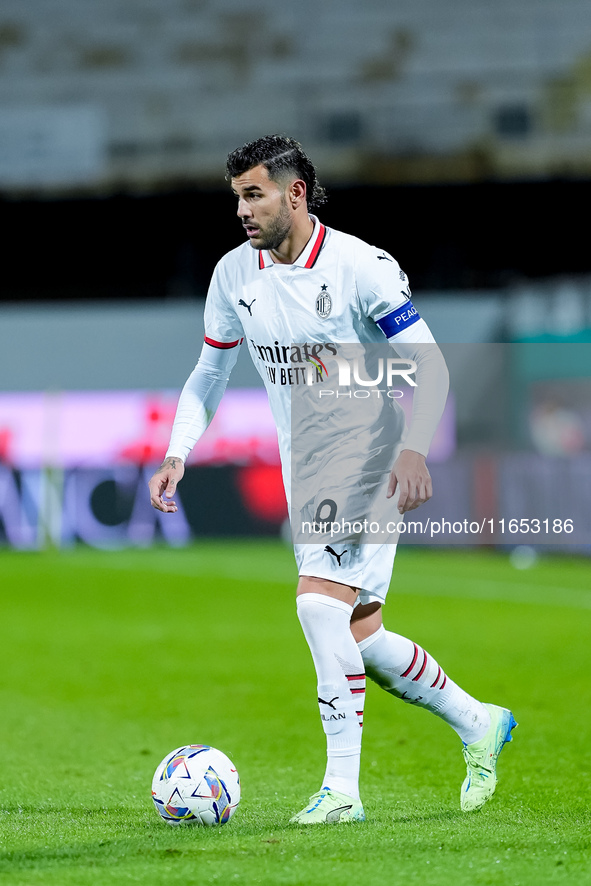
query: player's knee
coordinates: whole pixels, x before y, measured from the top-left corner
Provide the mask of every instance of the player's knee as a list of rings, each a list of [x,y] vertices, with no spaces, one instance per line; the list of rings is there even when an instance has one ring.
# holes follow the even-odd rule
[[[365,604],[360,604],[354,608],[351,620],[351,630],[357,643],[359,643],[369,638],[380,629],[382,622],[381,604],[376,602]]]

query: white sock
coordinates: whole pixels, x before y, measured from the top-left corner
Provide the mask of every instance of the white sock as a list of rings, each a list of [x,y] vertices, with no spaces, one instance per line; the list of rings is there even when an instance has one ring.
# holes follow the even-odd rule
[[[306,593],[297,598],[298,616],[312,655],[318,680],[318,699],[323,728],[327,737],[327,765],[323,786],[359,799],[359,775],[363,711],[365,696],[365,676],[362,657],[350,629],[350,620],[353,607],[346,603],[322,594]]]
[[[483,737],[490,725],[490,714],[482,703],[473,698],[447,677],[436,661],[421,647],[406,638],[386,630],[382,625],[373,635],[358,644],[368,676],[387,691],[406,702],[427,709],[441,718],[456,731],[464,743],[470,744]]]

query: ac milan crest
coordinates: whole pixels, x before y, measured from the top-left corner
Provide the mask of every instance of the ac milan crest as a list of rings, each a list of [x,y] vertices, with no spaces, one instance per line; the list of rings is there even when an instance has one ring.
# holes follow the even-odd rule
[[[320,292],[317,297],[315,305],[317,315],[324,320],[330,315],[332,307],[332,300],[330,295],[327,290],[327,285],[323,284]]]

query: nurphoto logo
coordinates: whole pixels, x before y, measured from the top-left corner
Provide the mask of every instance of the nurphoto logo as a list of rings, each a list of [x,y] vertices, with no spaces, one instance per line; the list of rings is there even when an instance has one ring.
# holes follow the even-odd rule
[[[330,360],[336,362],[338,370],[338,387],[350,387],[352,383],[364,387],[375,387],[384,382],[388,388],[393,388],[394,379],[402,379],[413,387],[417,387],[417,383],[411,376],[417,372],[417,363],[412,360],[393,357],[383,358],[378,358],[375,370],[375,378],[363,377],[361,370],[361,363],[366,364],[359,357],[349,360],[335,355]],[[313,385],[318,382],[319,368],[310,358],[306,367],[306,385]],[[328,378],[329,374],[326,367],[323,363],[319,374],[321,378]],[[328,395],[333,392],[321,390],[319,396]]]

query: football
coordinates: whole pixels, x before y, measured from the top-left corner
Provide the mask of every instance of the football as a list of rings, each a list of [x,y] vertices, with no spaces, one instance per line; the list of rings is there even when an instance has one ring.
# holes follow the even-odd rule
[[[240,782],[238,773],[232,761],[222,752],[210,746],[196,744],[181,747],[169,753],[156,769],[152,784],[152,798],[158,813],[167,824],[175,826],[184,823],[211,827],[227,823],[232,816],[240,800]]]

